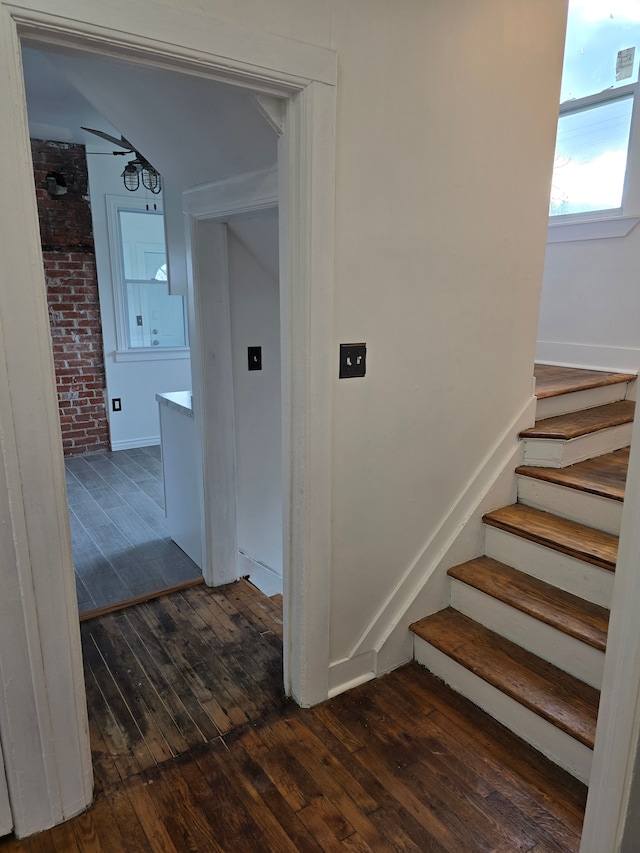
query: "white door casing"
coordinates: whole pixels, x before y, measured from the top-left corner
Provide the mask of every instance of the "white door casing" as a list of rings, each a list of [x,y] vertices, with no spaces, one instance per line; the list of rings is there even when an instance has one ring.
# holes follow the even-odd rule
[[[9,834],[13,828],[13,822],[10,802],[6,779],[4,762],[0,743],[0,838],[5,835]]]
[[[331,51],[141,0],[133,5],[123,0],[59,0],[53,14],[50,0],[0,1],[0,113],[0,143],[12,166],[4,186],[0,217],[0,251],[3,261],[0,307],[3,460],[0,505],[5,523],[0,531],[3,556],[3,617],[0,621],[0,728],[16,832],[19,836],[43,829],[82,810],[92,799],[91,768],[62,454],[21,67],[19,37],[76,50],[88,50],[203,75],[287,100],[287,124],[279,145],[279,195],[281,230],[284,374],[286,477],[286,564],[291,568],[285,591],[285,687],[301,705],[312,705],[327,696],[330,541],[330,452],[336,57]]]
[[[238,580],[236,504],[234,401],[232,362],[229,287],[226,224],[209,219],[192,220],[190,224],[190,243],[193,268],[193,310],[189,313],[193,323],[192,344],[193,406],[196,427],[200,435],[203,506],[202,511],[202,531],[203,573],[206,583],[216,586]]]
[[[238,579],[238,553],[237,536],[234,401],[229,280],[226,217],[278,206],[278,182],[277,169],[247,173],[186,190],[182,196],[189,261],[187,294],[189,307],[194,417],[201,440],[199,466],[202,471],[202,536],[203,574],[207,583],[216,586]]]

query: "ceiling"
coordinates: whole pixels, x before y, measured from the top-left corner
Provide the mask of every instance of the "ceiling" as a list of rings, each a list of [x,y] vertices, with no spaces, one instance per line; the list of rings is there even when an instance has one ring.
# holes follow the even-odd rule
[[[110,151],[114,147],[83,130],[82,125],[127,138],[175,187],[183,189],[256,169],[274,167],[277,162],[277,136],[254,104],[247,90],[204,78],[97,55],[42,50],[40,46],[23,46],[23,63],[29,120],[30,135],[34,138],[86,144],[88,151]]]

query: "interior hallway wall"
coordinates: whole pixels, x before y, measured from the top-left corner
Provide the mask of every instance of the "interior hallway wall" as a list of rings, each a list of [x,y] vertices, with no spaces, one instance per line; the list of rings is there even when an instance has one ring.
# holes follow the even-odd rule
[[[537,358],[542,360],[584,367],[638,372],[640,367],[640,289],[637,284],[637,271],[640,258],[640,227],[636,226],[627,236],[549,243],[547,249],[539,323]]]
[[[68,456],[109,448],[109,430],[105,407],[105,377],[100,309],[98,295],[95,254],[88,189],[87,161],[84,146],[54,141],[32,140],[35,186],[38,208],[58,399],[64,453]],[[62,175],[67,185],[65,195],[51,196],[47,189],[46,176],[54,172]]]
[[[228,254],[236,445],[236,494],[238,547],[243,554],[282,576],[282,503],[280,319],[278,260],[278,212],[272,209],[247,218],[233,218],[228,224]],[[262,347],[262,370],[248,370],[248,349],[251,345]]]

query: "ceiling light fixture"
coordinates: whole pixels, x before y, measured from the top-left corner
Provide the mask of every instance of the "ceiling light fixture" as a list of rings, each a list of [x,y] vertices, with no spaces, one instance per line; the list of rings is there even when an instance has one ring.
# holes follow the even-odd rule
[[[136,165],[135,161],[130,161],[125,167],[121,177],[123,178],[124,186],[128,191],[133,192],[139,188],[140,184],[140,177],[137,165]]]
[[[143,163],[141,171],[141,178],[143,186],[149,191],[154,194],[158,194],[161,190],[161,177],[157,170],[148,163]]]
[[[161,174],[143,158],[139,157],[129,162],[126,166],[121,176],[122,176],[125,188],[130,192],[134,192],[139,188],[141,183],[144,188],[153,194],[160,194],[162,187]]]
[[[141,181],[144,188],[153,194],[159,194],[162,189],[162,182],[161,175],[131,143],[123,135],[119,139],[103,131],[86,127],[81,127],[86,131],[118,146],[126,150],[110,152],[114,155],[124,155],[132,153],[136,155],[126,166],[121,176],[123,179],[125,188],[131,192],[135,192],[140,186]],[[91,152],[95,153],[107,153],[105,152]]]

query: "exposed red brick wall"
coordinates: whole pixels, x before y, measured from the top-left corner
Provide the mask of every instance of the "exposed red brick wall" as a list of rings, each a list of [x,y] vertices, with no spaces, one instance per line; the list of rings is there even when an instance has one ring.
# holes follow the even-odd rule
[[[91,214],[88,196],[88,173],[84,146],[57,142],[32,140],[32,152],[47,292],[64,452],[66,456],[109,448],[109,432],[104,400],[105,378],[102,336]],[[67,193],[53,198],[47,190],[47,175],[54,172],[61,174],[67,185]]]

